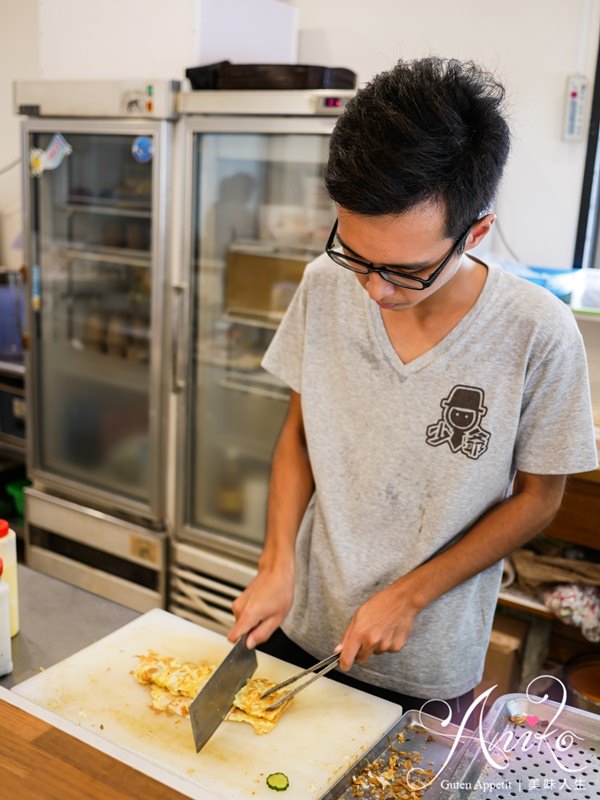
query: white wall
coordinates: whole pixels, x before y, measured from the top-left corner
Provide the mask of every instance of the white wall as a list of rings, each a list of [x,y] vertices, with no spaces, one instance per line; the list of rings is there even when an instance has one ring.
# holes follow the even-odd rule
[[[566,143],[561,138],[567,75],[579,70],[593,79],[600,24],[600,0],[505,0],[501,3],[483,5],[474,0],[289,0],[298,8],[300,33],[298,62],[353,67],[362,82],[394,63],[398,57],[415,57],[431,53],[473,59],[496,71],[508,88],[514,147],[498,205],[499,219],[507,239],[523,261],[534,265],[570,266],[573,253],[586,142]],[[18,126],[9,98],[12,79],[39,76],[47,78],[183,77],[185,67],[197,63],[202,0],[104,0],[101,4],[75,0],[0,0],[0,169],[17,154]],[[0,214],[8,215],[9,232],[0,244],[0,262],[13,262],[19,255],[6,250],[13,232],[19,200],[18,180],[14,172],[0,177]],[[249,0],[227,0],[243,6]]]
[[[509,0],[483,4],[475,0],[334,0],[295,0],[300,12],[300,38],[299,61],[352,67],[363,81],[401,58],[411,58],[432,54],[476,60],[497,73],[508,89],[514,143],[497,209],[504,234],[522,261],[535,265],[570,267],[573,255],[586,144],[561,141],[567,75],[580,70],[591,80],[594,74],[600,27],[600,0]]]
[[[126,77],[183,78],[186,67],[222,60],[232,53],[239,62],[258,62],[261,58],[261,50],[269,52],[269,61],[294,61],[297,49],[296,10],[278,0],[103,0],[100,4],[87,0],[38,0],[40,23],[40,72],[43,78],[62,79],[116,79]],[[281,34],[287,27],[294,28],[294,47],[291,36]]]
[[[21,155],[18,120],[13,113],[12,82],[15,78],[32,79],[39,77],[39,51],[38,0],[0,0],[0,170]],[[20,171],[18,167],[0,175],[0,265],[18,268],[21,264],[21,251],[10,247],[21,230],[21,202]]]
[[[40,25],[38,42],[41,78],[62,80],[75,79],[176,78],[182,75],[184,66],[191,66],[195,60],[198,34],[197,5],[196,0],[103,0],[99,3],[88,0],[38,0]]]

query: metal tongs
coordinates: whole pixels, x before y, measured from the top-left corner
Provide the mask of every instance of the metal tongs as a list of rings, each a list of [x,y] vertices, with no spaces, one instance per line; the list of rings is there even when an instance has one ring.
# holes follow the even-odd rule
[[[338,665],[340,654],[336,652],[311,667],[296,674],[286,680],[264,692],[260,697],[260,700],[297,681],[299,679],[308,674],[312,674],[312,677],[265,709],[268,711],[275,710],[313,682],[333,669]]]

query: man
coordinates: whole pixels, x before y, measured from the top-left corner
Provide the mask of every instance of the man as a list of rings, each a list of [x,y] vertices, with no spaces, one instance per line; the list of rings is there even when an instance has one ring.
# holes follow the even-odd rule
[[[480,680],[501,577],[501,559],[546,527],[561,504],[566,474],[595,468],[596,459],[585,358],[581,339],[569,309],[547,292],[467,255],[488,235],[495,218],[491,208],[509,151],[509,130],[501,111],[505,91],[491,76],[472,64],[430,58],[398,64],[359,91],[339,120],[332,136],[325,183],[338,211],[325,254],[310,265],[264,360],[264,366],[292,387],[289,411],[273,456],[266,539],[257,577],[233,605],[236,621],[228,638],[252,631],[247,642],[304,666],[339,650],[342,679],[413,709],[431,698],[447,700],[458,719]]]

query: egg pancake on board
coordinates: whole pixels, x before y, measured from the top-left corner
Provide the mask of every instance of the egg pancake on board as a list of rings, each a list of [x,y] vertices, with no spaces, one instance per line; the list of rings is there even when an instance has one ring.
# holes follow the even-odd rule
[[[146,655],[138,656],[139,664],[132,673],[139,684],[150,686],[151,706],[157,711],[186,717],[189,713],[189,707],[193,699],[204,685],[216,667],[206,662],[195,663],[178,661],[178,659],[161,655],[154,651],[149,651]],[[233,706],[226,719],[232,721],[246,722],[252,725],[257,734],[264,734],[272,730],[290,701],[271,711],[267,710],[268,706],[276,702],[285,694],[285,689],[260,700],[261,694],[276,685],[276,682],[261,678],[252,678],[239,690],[233,701]]]

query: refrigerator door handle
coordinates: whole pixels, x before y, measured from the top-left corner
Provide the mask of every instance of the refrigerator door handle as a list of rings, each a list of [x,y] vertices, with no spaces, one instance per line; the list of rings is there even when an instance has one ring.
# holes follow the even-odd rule
[[[179,393],[186,388],[186,356],[189,340],[187,304],[187,284],[173,285],[172,304],[172,384],[174,392]]]

